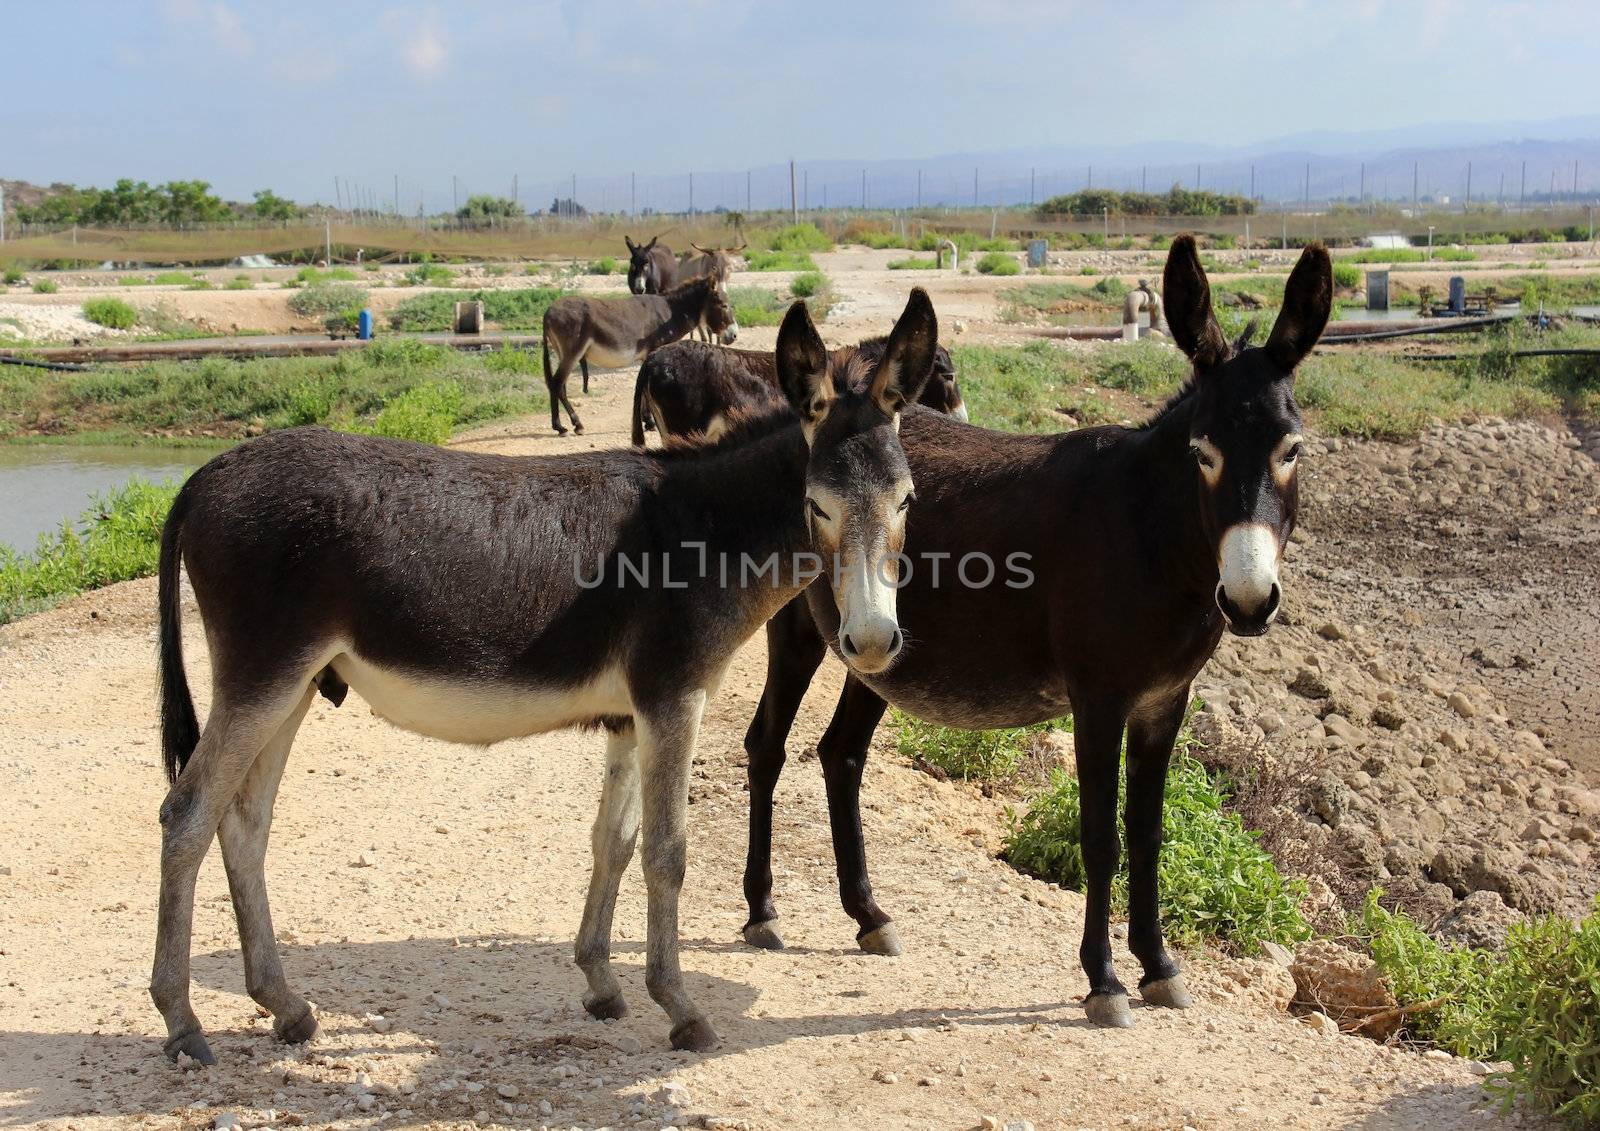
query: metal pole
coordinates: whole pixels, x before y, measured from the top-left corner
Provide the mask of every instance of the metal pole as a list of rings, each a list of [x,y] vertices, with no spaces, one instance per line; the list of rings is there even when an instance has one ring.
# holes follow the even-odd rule
[[[459,210],[459,202],[458,179],[453,173],[452,178],[452,210]]]
[[[1419,177],[1419,163],[1414,161],[1413,180],[1413,205],[1417,204],[1419,199],[1418,189]]]
[[[919,168],[917,175],[917,207],[921,209],[923,203],[922,188],[923,171]]]
[[[394,183],[394,214],[398,217],[400,213],[399,181],[397,172],[393,177]]]
[[[979,195],[978,179],[979,175],[978,169],[975,166],[973,180],[974,188],[973,199],[974,207],[977,207]]]
[[[1256,199],[1256,166],[1252,164],[1250,172],[1250,199]]]
[[[693,192],[693,176],[691,171],[688,175],[688,213],[692,216],[694,211]]]
[[[326,257],[325,261],[328,267],[332,267],[331,244],[331,221],[325,221],[325,253]]]
[[[1141,166],[1141,194],[1147,193],[1147,166]],[[1253,183],[1253,166],[1252,168],[1252,185]]]
[[[1526,180],[1526,161],[1524,160],[1521,165],[1521,186],[1519,192],[1519,211],[1525,206]]]
[[[795,163],[792,158],[789,163],[791,198],[791,215],[792,223],[798,224],[798,205],[796,192]]]
[[[751,171],[747,170],[747,193],[746,212],[751,212],[752,189],[751,191]]]
[[[809,212],[809,170],[802,171],[802,207]]]
[[[1029,203],[1031,207],[1035,202],[1035,183],[1036,169],[1030,167],[1030,180]]]
[[[339,178],[335,175],[334,181],[336,196],[336,207],[343,209],[342,208],[342,198],[340,190]]]
[[[1360,185],[1359,189],[1358,202],[1364,202],[1366,194],[1365,191],[1365,165],[1363,161],[1360,166]]]
[[[861,207],[864,212],[867,207],[867,178],[866,169],[861,170]]]
[[[1470,207],[1471,199],[1472,173],[1472,162],[1469,160],[1467,167],[1465,196],[1463,208],[1464,213]]]
[[[1310,167],[1309,161],[1306,166],[1305,177],[1305,181],[1304,198],[1306,207],[1309,207],[1309,189]]]
[[[1433,236],[1435,229],[1435,225],[1428,225],[1428,246],[1427,259],[1431,262],[1433,258]]]
[[[5,233],[4,194],[4,187],[0,184],[0,243],[4,243]]]

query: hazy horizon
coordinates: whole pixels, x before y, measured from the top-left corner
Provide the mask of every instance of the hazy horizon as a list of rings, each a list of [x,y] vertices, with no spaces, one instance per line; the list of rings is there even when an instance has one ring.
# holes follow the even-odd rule
[[[1158,166],[1149,188],[1163,188],[1206,154],[1231,161],[1208,187],[1238,188],[1241,156],[1265,146],[1330,153],[1403,149],[1430,133],[1447,145],[1521,141],[1528,126],[1565,121],[1580,139],[1600,139],[1600,92],[1586,80],[1600,37],[1588,5],[1307,0],[1289,4],[1148,4],[1132,9],[1084,3],[755,4],[745,0],[691,0],[678,4],[390,4],[374,9],[212,0],[125,4],[96,1],[12,11],[11,96],[0,110],[0,178],[107,186],[119,176],[152,181],[202,178],[231,200],[267,187],[305,202],[335,200],[335,177],[362,185],[383,208],[392,204],[397,176],[401,211],[437,211],[470,192],[518,193],[528,208],[542,207],[574,174],[613,208],[631,171],[640,175],[635,204],[682,193],[674,178],[704,177],[699,204],[743,202],[745,170],[761,170],[763,200],[788,193],[772,172],[792,157],[816,171],[820,189],[849,166],[946,164],[971,153],[994,158],[994,201],[1017,203],[1030,152],[1061,164],[1121,153],[1123,188],[1140,161]],[[1081,173],[1049,167],[1064,192]]]

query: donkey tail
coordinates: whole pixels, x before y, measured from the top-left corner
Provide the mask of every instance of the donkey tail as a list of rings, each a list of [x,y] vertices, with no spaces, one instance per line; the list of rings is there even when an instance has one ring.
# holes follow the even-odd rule
[[[541,340],[543,375],[548,390],[551,386],[552,376],[550,345],[550,330],[547,314],[545,322],[542,328]]]
[[[646,446],[645,429],[645,406],[644,401],[649,372],[648,364],[641,364],[637,378],[632,405],[631,438],[634,446],[641,447]]]
[[[163,527],[158,570],[160,704],[163,760],[168,781],[174,783],[198,744],[199,728],[185,671],[182,651],[180,570],[182,525],[188,505],[189,491],[184,489],[179,492]]]

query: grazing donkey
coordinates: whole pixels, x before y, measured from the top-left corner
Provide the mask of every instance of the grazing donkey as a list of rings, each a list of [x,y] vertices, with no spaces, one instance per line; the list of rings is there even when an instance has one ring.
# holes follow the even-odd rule
[[[278,1036],[304,1042],[318,1025],[304,998],[288,986],[275,943],[262,868],[275,796],[294,736],[317,690],[337,704],[353,686],[379,715],[414,732],[477,745],[574,726],[602,725],[609,733],[603,791],[593,831],[594,864],[575,952],[589,983],[584,1005],[598,1019],[626,1011],[608,951],[615,898],[642,820],[648,905],[647,989],[671,1017],[673,1047],[707,1050],[717,1035],[681,983],[678,931],[689,768],[703,708],[741,642],[824,571],[855,647],[849,661],[864,672],[887,667],[901,647],[893,589],[861,567],[881,544],[899,547],[912,487],[897,435],[901,407],[914,400],[938,338],[935,315],[925,291],[914,291],[876,367],[853,354],[829,356],[802,303],[792,307],[778,335],[779,376],[799,419],[768,418],[721,444],[669,453],[616,450],[544,458],[492,456],[307,427],[275,433],[222,453],[194,474],[179,493],[163,531],[159,565],[161,717],[169,792],[163,803],[159,918],[151,993],[167,1024],[166,1053],[215,1062],[189,999],[192,911],[197,872],[214,835],[220,837],[251,997],[274,1016]],[[211,715],[200,731],[185,676],[180,627],[180,557],[204,618],[213,666]]]
[[[1228,344],[1213,315],[1209,288],[1191,236],[1175,240],[1164,272],[1167,319],[1176,342],[1193,361],[1193,376],[1143,427],[1093,427],[1058,435],[1015,435],[981,430],[917,409],[906,414],[900,436],[919,491],[904,545],[912,570],[901,569],[899,619],[911,643],[890,670],[849,673],[835,715],[817,747],[826,782],[842,905],[859,924],[858,945],[875,953],[899,953],[893,924],[873,899],[865,862],[858,794],[868,742],[888,703],[937,724],[966,728],[1010,727],[1073,713],[1087,884],[1086,920],[1080,955],[1089,982],[1088,1017],[1101,1025],[1131,1025],[1127,996],[1113,969],[1109,933],[1110,890],[1119,857],[1116,811],[1120,748],[1126,732],[1130,948],[1142,964],[1141,995],[1150,1005],[1190,1005],[1179,968],[1165,948],[1158,915],[1157,874],[1164,781],[1194,680],[1226,629],[1242,637],[1264,634],[1280,608],[1279,561],[1296,516],[1301,422],[1293,395],[1294,370],[1324,329],[1332,304],[1332,262],[1320,244],[1306,249],[1287,283],[1282,310],[1264,348]],[[744,937],[756,946],[779,948],[770,865],[773,790],[785,761],[785,738],[826,645],[839,640],[840,620],[815,587],[768,624],[768,681],[747,735],[752,820],[744,889],[751,913]]]
[[[647,427],[659,427],[664,443],[699,433],[708,439],[714,439],[740,418],[787,409],[778,381],[775,355],[767,352],[720,348],[684,340],[655,351],[642,363],[636,382],[632,415],[632,443],[643,447]],[[918,403],[963,421],[968,418],[948,351],[940,345]],[[873,362],[879,357],[888,339],[879,337],[860,342],[855,348]]]
[[[603,367],[621,367],[638,362],[655,349],[681,338],[700,325],[707,325],[728,344],[737,339],[738,325],[719,276],[714,274],[681,284],[662,295],[634,295],[618,297],[566,296],[555,301],[544,313],[542,340],[544,377],[549,395],[552,427],[559,435],[567,432],[560,422],[559,409],[564,405],[577,435],[585,431],[565,391],[573,366],[581,364],[584,393],[588,392],[590,360]],[[551,351],[555,352],[559,363],[552,372]]]
[[[672,288],[677,280],[676,273],[677,260],[671,250],[665,245],[658,245],[659,236],[652,237],[648,244],[638,245],[625,234],[625,241],[630,254],[630,263],[628,273],[628,284],[630,292],[636,295],[647,294],[660,294]]]

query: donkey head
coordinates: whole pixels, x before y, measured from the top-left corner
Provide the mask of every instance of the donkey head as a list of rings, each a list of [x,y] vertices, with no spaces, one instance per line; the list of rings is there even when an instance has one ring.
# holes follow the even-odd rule
[[[659,236],[653,237],[647,244],[641,245],[634,243],[629,236],[625,235],[625,241],[630,253],[630,263],[628,271],[628,287],[633,294],[645,294],[647,280],[658,283],[656,266],[649,255],[656,245]]]
[[[897,556],[903,547],[907,514],[913,500],[911,472],[899,440],[899,418],[904,406],[916,401],[929,372],[938,338],[935,312],[925,290],[914,289],[877,366],[871,366],[852,349],[828,354],[803,302],[793,304],[780,329],[775,357],[781,388],[800,419],[809,448],[805,504],[814,549],[825,561],[840,620],[837,646],[848,665],[866,675],[883,671],[894,662],[904,642],[896,617]]]
[[[1228,344],[1213,314],[1209,286],[1192,237],[1184,235],[1174,242],[1163,274],[1167,319],[1175,341],[1194,363],[1194,403],[1189,442],[1196,462],[1202,525],[1215,553],[1219,574],[1214,598],[1231,631],[1244,637],[1263,634],[1278,612],[1281,596],[1277,573],[1282,552],[1295,523],[1298,501],[1297,466],[1301,448],[1301,419],[1293,394],[1294,369],[1318,341],[1331,313],[1333,268],[1327,251],[1320,243],[1307,246],[1287,282],[1282,309],[1264,347]]]
[[[737,339],[739,328],[733,307],[719,279],[714,279],[708,291],[703,319],[706,327],[723,345],[732,345]]]

